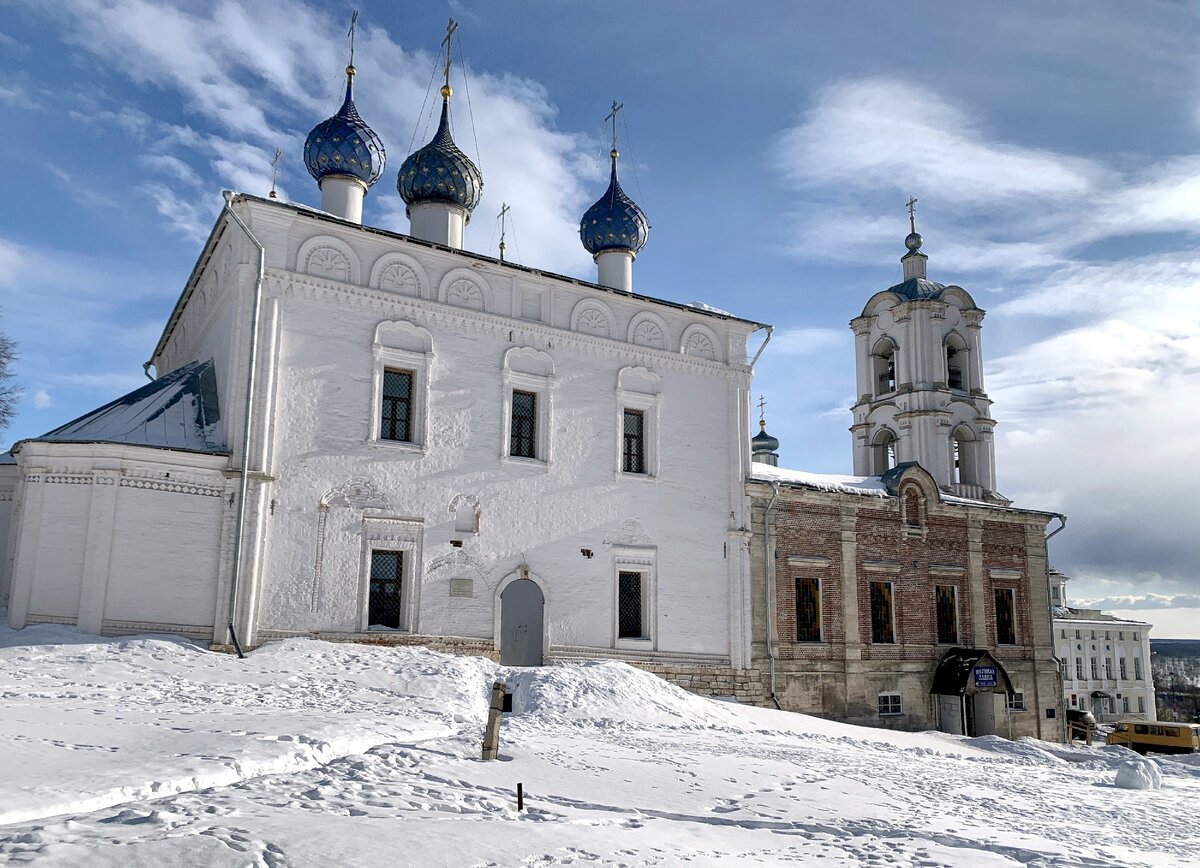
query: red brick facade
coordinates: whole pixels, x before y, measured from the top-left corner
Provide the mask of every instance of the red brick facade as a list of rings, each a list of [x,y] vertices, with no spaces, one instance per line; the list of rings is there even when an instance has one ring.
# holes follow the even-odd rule
[[[997,722],[998,733],[1058,739],[1057,669],[1052,656],[1047,599],[1045,531],[1050,514],[943,498],[929,475],[915,465],[901,475],[887,496],[823,490],[800,484],[781,484],[765,528],[764,515],[775,491],[768,482],[749,483],[754,522],[751,555],[754,638],[752,665],[770,678],[767,620],[773,610],[775,697],[783,708],[861,723],[921,730],[938,727],[937,703],[929,692],[938,662],[951,647],[986,650],[1006,669],[1015,690],[1023,692],[1027,711],[1013,712]],[[820,642],[797,642],[796,578],[819,580]],[[873,641],[871,582],[882,582],[882,601],[890,584],[893,642]],[[938,644],[937,585],[955,587],[957,642]],[[996,589],[1013,590],[1015,644],[997,644]],[[879,693],[901,693],[903,713],[879,716]],[[768,569],[773,581],[773,607],[767,605]],[[770,535],[770,552],[763,550],[764,532]]]

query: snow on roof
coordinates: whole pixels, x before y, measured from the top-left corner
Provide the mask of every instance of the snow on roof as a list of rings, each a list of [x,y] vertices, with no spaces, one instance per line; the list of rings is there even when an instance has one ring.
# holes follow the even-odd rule
[[[801,485],[819,490],[880,497],[888,496],[888,492],[880,477],[876,476],[865,477],[833,474],[820,474],[752,462],[749,475],[753,480]]]
[[[700,301],[693,301],[686,304],[686,306],[699,310],[721,315],[726,316],[734,317],[735,315],[728,311],[716,307]]]
[[[220,419],[213,359],[205,362],[195,362],[180,368],[77,419],[32,440],[62,442],[109,442],[211,453],[227,453]]]

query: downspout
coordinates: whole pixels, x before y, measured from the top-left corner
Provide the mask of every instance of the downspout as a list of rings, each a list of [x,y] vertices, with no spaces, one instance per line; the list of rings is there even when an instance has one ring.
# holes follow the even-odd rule
[[[238,508],[229,596],[229,606],[227,626],[228,636],[240,659],[245,656],[238,641],[234,626],[238,591],[244,559],[244,541],[249,480],[249,470],[258,344],[258,329],[262,300],[262,294],[265,272],[265,248],[231,207],[233,192],[224,191],[225,205],[223,211],[228,214],[258,251],[258,261],[251,320],[246,393],[245,418],[242,444]]]
[[[766,640],[769,663],[769,683],[770,697],[776,708],[782,710],[776,694],[775,588],[773,560],[771,556],[770,523],[770,516],[780,493],[780,483],[776,481],[771,483],[773,494],[764,512],[763,517],[764,572],[766,596]]]
[[[761,327],[766,329],[767,333],[766,337],[751,361],[749,367],[753,368],[773,336],[774,326],[770,325],[766,325]]]
[[[1053,621],[1053,608],[1049,574],[1050,566],[1048,547],[1049,540],[1064,529],[1066,525],[1066,517],[1062,514],[1055,513],[1052,515],[1060,521],[1060,526],[1045,537],[1046,549],[1046,569],[1045,573],[1046,595],[1050,641],[1051,657],[1055,666],[1055,677],[1059,687],[1056,700],[1056,713],[1060,720],[1059,725],[1060,735],[1065,733],[1069,744],[1069,734],[1066,729],[1067,723],[1065,717],[1062,678],[1062,661],[1056,656]],[[1034,683],[1035,701],[1039,714],[1039,733],[1041,729],[1041,710],[1036,677]]]

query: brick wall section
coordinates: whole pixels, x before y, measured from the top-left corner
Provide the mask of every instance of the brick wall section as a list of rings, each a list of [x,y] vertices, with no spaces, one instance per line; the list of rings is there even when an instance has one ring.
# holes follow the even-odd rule
[[[1044,585],[1046,514],[944,501],[926,473],[905,474],[897,496],[880,497],[783,485],[773,510],[770,536],[775,592],[776,694],[784,708],[860,723],[912,729],[937,728],[937,712],[929,691],[937,663],[951,646],[937,644],[936,585],[955,586],[958,617],[958,647],[986,649],[1006,668],[1016,689],[1024,691],[1031,712],[1012,714],[1013,734],[1058,738],[1057,721],[1042,724],[1046,709],[1056,707],[1054,680],[1058,676],[1049,645]],[[749,484],[752,507],[751,581],[754,665],[765,675],[769,670],[763,514],[773,490],[766,483]],[[821,643],[796,643],[795,579],[801,575],[821,579]],[[893,584],[895,643],[872,644],[870,582],[883,580]],[[1015,589],[1017,646],[996,646],[995,588]],[[906,712],[899,718],[878,717],[878,692],[901,692]],[[769,685],[763,684],[762,702],[771,702]]]

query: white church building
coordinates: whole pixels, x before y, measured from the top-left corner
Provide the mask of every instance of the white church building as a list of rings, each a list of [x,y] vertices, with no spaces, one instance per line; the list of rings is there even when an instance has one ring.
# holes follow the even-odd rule
[[[43,621],[105,634],[162,630],[243,648],[294,635],[454,647],[520,664],[580,656],[620,656],[649,666],[743,670],[750,666],[748,509],[750,338],[765,326],[711,309],[650,298],[633,292],[633,261],[647,239],[648,222],[618,184],[615,146],[610,187],[583,218],[579,237],[598,265],[596,283],[556,275],[463,250],[463,235],[482,190],[483,177],[450,137],[448,72],[437,135],[403,162],[396,181],[412,222],[409,236],[360,225],[363,197],[384,172],[384,146],[355,111],[349,66],[345,103],[306,140],[305,163],[321,188],[321,209],[230,193],[148,363],[158,375],[144,387],[53,431],[16,444],[0,475],[0,545],[6,540],[0,589],[14,627]]]

